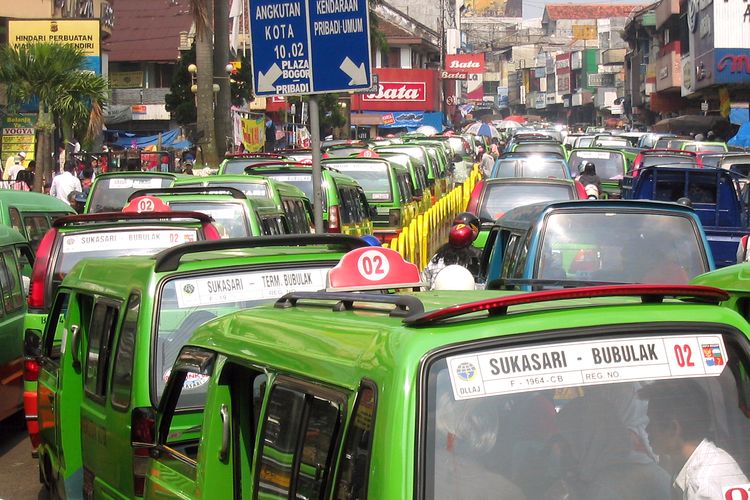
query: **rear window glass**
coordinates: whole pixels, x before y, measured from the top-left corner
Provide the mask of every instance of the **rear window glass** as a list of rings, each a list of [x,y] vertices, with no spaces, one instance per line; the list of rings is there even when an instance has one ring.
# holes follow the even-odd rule
[[[208,276],[183,277],[167,281],[161,289],[158,311],[155,363],[152,372],[156,399],[160,398],[169,375],[170,370],[179,352],[195,330],[205,322],[227,313],[269,302],[291,291],[315,291],[325,288],[328,267],[302,267],[279,270],[235,271],[228,273],[218,273]],[[194,381],[196,386],[189,391],[196,395],[205,393],[207,378]],[[180,402],[188,406],[192,405],[190,397],[183,393]]]
[[[105,258],[133,255],[153,255],[162,250],[179,244],[196,241],[198,237],[198,229],[188,228],[165,228],[161,229],[126,230],[116,231],[89,231],[62,235],[61,250],[57,259],[54,272],[62,279],[79,260],[90,257]]]
[[[222,203],[200,202],[170,202],[169,204],[171,209],[177,211],[195,211],[211,216],[214,220],[213,224],[217,229],[222,238],[231,238],[251,236],[250,226],[244,209],[246,201],[241,203]]]
[[[640,211],[636,213],[616,213],[600,211],[556,212],[548,216],[543,231],[542,244],[535,263],[535,277],[542,279],[629,283],[677,283],[684,284],[697,275],[709,271],[697,227],[693,220],[687,217]]]
[[[531,183],[527,184],[508,184],[487,185],[482,195],[477,215],[482,221],[494,221],[509,210],[520,206],[539,202],[565,200],[574,199],[573,187],[568,185],[547,185],[539,183]]]
[[[254,198],[269,199],[271,198],[267,184],[255,182],[225,182],[218,179],[211,181],[205,182],[188,183],[180,182],[178,187],[201,187],[205,185],[209,187],[228,187],[236,189],[242,192],[249,198]]]
[[[696,165],[695,157],[684,155],[675,155],[671,156],[667,155],[648,155],[643,157],[641,167],[645,167],[678,164]]]
[[[170,187],[174,181],[170,178],[158,176],[151,177],[147,176],[133,176],[129,178],[125,177],[103,178],[97,181],[94,188],[91,193],[89,203],[89,213],[105,212],[110,211],[121,211],[126,204],[129,196],[136,191],[143,189],[149,189]]]
[[[702,144],[685,144],[683,149],[689,151],[714,152],[725,152],[726,150],[725,146],[720,144]]]
[[[547,144],[539,144],[523,143],[515,146],[512,152],[522,152],[545,153],[551,153],[556,154],[563,155],[563,151],[561,146],[553,143]]]
[[[355,179],[365,191],[368,199],[376,202],[385,201],[393,201],[390,177],[386,163],[375,162],[361,163],[345,163],[337,162],[329,165],[338,170]]]
[[[331,148],[326,150],[325,152],[329,157],[336,158],[343,158],[358,154],[364,151],[368,151],[368,148],[360,147],[345,147]]]
[[[624,174],[625,168],[623,157],[620,153],[601,151],[572,151],[569,160],[569,164],[574,171],[578,171],[578,166],[587,161],[594,164],[598,176],[602,179],[622,179]]]
[[[262,163],[274,162],[279,161],[283,162],[283,160],[276,158],[263,157],[259,158],[239,158],[226,160],[222,173],[227,174],[244,174],[246,167]]]
[[[679,334],[650,330],[633,331],[631,326],[609,336],[569,342],[553,341],[508,345],[483,346],[481,351],[452,353],[433,362],[426,371],[425,432],[425,499],[492,498],[523,499],[733,499],[746,498],[750,465],[750,426],[747,402],[749,366],[747,356],[733,334],[680,327]]]
[[[734,172],[736,172],[744,176],[750,176],[750,163],[738,163],[731,165],[730,170]]]
[[[567,165],[562,161],[537,158],[527,158],[529,159],[507,160],[500,160],[493,170],[492,177],[498,178],[517,177],[525,177],[560,178],[565,179],[571,177]]]
[[[426,155],[425,150],[417,146],[413,147],[405,146],[407,147],[400,146],[402,147],[380,147],[376,150],[381,151],[395,153],[403,153],[408,155],[413,158],[417,159],[421,164],[426,164],[428,160]]]

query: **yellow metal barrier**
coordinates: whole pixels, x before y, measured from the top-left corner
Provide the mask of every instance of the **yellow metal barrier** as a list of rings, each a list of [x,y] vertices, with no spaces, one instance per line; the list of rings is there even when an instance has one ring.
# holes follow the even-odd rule
[[[411,220],[408,226],[403,228],[398,237],[394,238],[387,246],[395,250],[407,260],[417,265],[420,269],[424,269],[438,248],[447,242],[451,224],[457,214],[465,210],[477,181],[481,180],[481,174],[477,163],[469,176],[462,184],[457,185],[449,192],[423,213],[419,214]]]

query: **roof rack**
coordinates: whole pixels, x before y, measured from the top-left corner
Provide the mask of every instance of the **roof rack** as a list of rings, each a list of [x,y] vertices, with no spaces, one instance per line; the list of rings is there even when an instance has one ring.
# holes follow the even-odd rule
[[[179,245],[163,250],[154,256],[156,261],[155,268],[156,272],[174,271],[178,268],[181,258],[186,255],[203,252],[225,250],[268,247],[293,246],[335,245],[341,247],[346,252],[369,245],[363,240],[354,236],[335,234],[292,234],[282,235],[198,241]]]
[[[414,315],[424,314],[424,306],[418,298],[412,295],[362,293],[358,292],[304,292],[300,291],[286,294],[277,300],[274,307],[279,308],[286,308],[295,307],[300,300],[323,301],[337,301],[333,308],[333,312],[352,310],[354,302],[361,302],[385,304],[390,304],[396,307],[389,312],[389,316],[407,318]]]
[[[246,195],[241,191],[235,188],[229,187],[174,187],[170,188],[163,188],[143,189],[135,191],[129,196],[127,201],[129,202],[138,197],[163,194],[174,194],[178,195],[193,194],[225,194],[230,195],[235,199],[247,199]]]
[[[128,221],[151,220],[193,219],[203,223],[213,222],[213,218],[207,214],[191,211],[162,211],[160,212],[126,213],[127,212],[104,212],[89,214],[72,215],[60,217],[54,220],[53,227],[58,228],[69,225],[93,222],[109,222]]]
[[[636,285],[603,286],[534,292],[487,299],[454,306],[408,317],[403,320],[407,325],[417,327],[476,312],[486,311],[491,315],[506,315],[508,307],[518,305],[572,299],[606,297],[619,297],[636,296],[640,297],[643,303],[654,303],[661,302],[666,297],[678,297],[711,304],[716,304],[727,300],[731,297],[726,291],[712,287],[692,285],[647,285],[640,284]]]

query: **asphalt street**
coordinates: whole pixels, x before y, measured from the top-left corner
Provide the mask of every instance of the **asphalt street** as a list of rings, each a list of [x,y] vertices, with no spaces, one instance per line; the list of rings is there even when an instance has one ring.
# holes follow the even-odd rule
[[[19,413],[14,416],[0,423],[0,500],[48,500],[49,497],[39,481],[37,461],[31,455],[31,445],[26,432],[23,413]]]

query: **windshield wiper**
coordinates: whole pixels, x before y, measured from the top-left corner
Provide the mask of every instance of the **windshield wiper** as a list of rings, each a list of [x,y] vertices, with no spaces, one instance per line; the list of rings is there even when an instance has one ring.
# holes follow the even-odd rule
[[[499,278],[488,282],[485,289],[506,290],[518,290],[521,285],[531,285],[534,290],[546,288],[573,288],[587,286],[621,285],[632,284],[632,282],[624,282],[593,280],[567,279],[537,279],[533,278],[529,279],[513,278]]]

